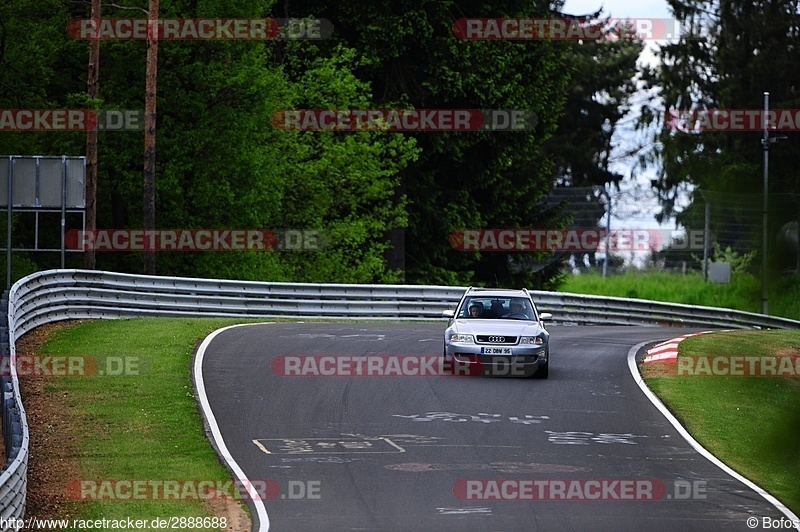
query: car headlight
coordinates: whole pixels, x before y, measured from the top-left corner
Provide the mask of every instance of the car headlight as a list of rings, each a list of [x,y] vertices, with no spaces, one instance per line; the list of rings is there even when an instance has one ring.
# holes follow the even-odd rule
[[[469,334],[464,334],[452,333],[450,336],[450,342],[467,343],[474,343],[473,335]]]
[[[539,345],[544,345],[544,339],[539,336],[524,336],[520,338],[520,345],[528,344]]]

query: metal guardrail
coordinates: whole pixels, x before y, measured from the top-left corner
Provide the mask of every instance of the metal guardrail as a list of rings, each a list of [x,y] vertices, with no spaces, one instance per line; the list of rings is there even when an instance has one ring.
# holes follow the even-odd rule
[[[0,518],[6,523],[15,518],[20,518],[24,515],[27,489],[27,474],[29,433],[20,393],[15,360],[16,353],[13,332],[13,328],[10,324],[11,315],[9,303],[9,291],[4,291],[0,305],[3,311],[0,319],[0,360],[8,361],[9,375],[0,375],[0,386],[2,386],[2,431],[5,454],[5,463],[0,478]],[[7,527],[3,530],[14,530]]]
[[[11,377],[3,377],[2,431],[6,447],[6,463],[0,478],[0,518],[24,516],[29,435],[16,372],[15,340],[38,325],[69,319],[143,317],[227,317],[260,318],[294,317],[338,319],[409,320],[441,320],[442,311],[454,308],[467,288],[439,286],[274,283],[148,276],[81,270],[50,270],[33,274],[17,282],[3,301],[7,323],[0,324],[0,334],[4,334],[1,356],[10,355]],[[555,323],[743,328],[800,328],[800,321],[726,309],[656,302],[643,300],[582,295],[554,292],[530,291],[540,310],[553,313]]]

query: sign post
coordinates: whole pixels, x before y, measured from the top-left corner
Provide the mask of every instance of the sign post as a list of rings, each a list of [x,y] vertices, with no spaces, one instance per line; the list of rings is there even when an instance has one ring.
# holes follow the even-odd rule
[[[11,279],[12,251],[59,252],[61,268],[65,268],[66,236],[66,217],[68,213],[79,213],[82,217],[82,227],[85,227],[85,206],[86,157],[50,156],[7,156],[7,165],[0,164],[0,208],[7,208],[6,253],[6,286],[10,289]],[[12,248],[13,213],[33,213],[35,218],[35,235],[33,247]],[[54,249],[39,246],[39,218],[41,213],[60,213],[60,247]]]

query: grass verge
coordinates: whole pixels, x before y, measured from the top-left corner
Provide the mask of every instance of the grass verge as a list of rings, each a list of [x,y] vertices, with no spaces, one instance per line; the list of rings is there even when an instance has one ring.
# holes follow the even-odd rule
[[[149,521],[156,517],[212,517],[220,512],[220,505],[234,505],[241,519],[241,505],[233,500],[209,502],[202,497],[193,498],[190,491],[181,494],[182,500],[153,498],[137,499],[127,490],[111,493],[103,490],[103,481],[133,480],[162,481],[186,481],[182,486],[198,486],[198,481],[228,482],[232,477],[222,465],[203,431],[202,419],[194,397],[191,379],[192,353],[197,342],[216,329],[242,320],[208,319],[158,319],[96,320],[56,329],[38,351],[41,356],[85,357],[83,375],[42,378],[39,404],[57,405],[58,422],[63,422],[58,431],[68,433],[69,456],[58,459],[72,462],[68,479],[50,469],[48,479],[55,477],[48,494],[65,501],[57,516],[79,519],[141,519]],[[90,481],[88,495],[95,487],[104,500],[74,500],[81,491],[81,481]],[[40,438],[48,437],[48,422],[36,424],[42,434],[32,433],[32,446]],[[30,407],[29,417],[35,422],[42,413]],[[217,527],[188,527],[194,530],[221,530]],[[39,447],[36,452],[45,455],[49,450]]]
[[[761,312],[761,281],[749,274],[743,274],[735,277],[730,284],[716,284],[703,281],[701,273],[684,274],[661,272],[631,272],[605,277],[594,273],[568,277],[558,291],[585,294],[645,299],[686,304],[728,308],[751,312]],[[800,276],[787,276],[768,281],[769,308],[770,314],[800,320]]]
[[[659,396],[698,442],[728,465],[775,496],[796,513],[800,513],[800,390],[800,377],[704,376],[677,376],[673,363],[646,363],[641,369],[648,386]],[[704,356],[800,356],[800,331],[775,330],[723,332],[689,338],[679,344],[679,357]]]

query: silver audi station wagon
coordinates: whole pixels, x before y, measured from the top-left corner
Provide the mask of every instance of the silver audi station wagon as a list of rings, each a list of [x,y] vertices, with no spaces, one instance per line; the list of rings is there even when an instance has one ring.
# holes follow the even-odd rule
[[[543,321],[553,318],[549,313],[539,313],[532,298],[527,290],[487,289],[469,287],[462,297],[455,311],[445,310],[442,315],[450,320],[444,334],[444,361],[463,367],[478,369],[488,375],[531,376],[547,378],[549,370],[549,334]]]

